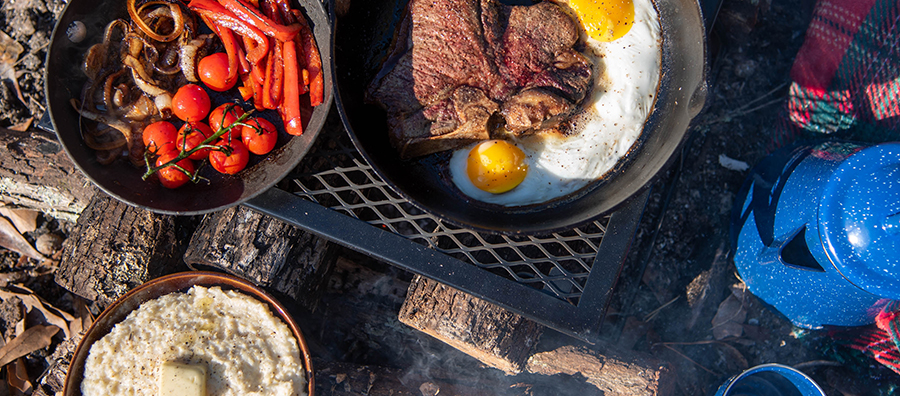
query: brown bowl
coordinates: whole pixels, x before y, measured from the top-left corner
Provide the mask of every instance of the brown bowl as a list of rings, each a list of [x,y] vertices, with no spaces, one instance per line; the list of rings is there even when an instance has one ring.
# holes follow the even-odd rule
[[[310,351],[298,326],[283,306],[277,300],[260,288],[246,280],[230,275],[212,272],[195,271],[171,274],[147,282],[128,292],[101,313],[80,342],[73,356],[66,378],[63,396],[79,396],[85,361],[93,343],[109,333],[114,325],[125,319],[128,314],[145,302],[173,292],[185,292],[194,285],[208,287],[218,286],[224,289],[236,290],[255,298],[267,304],[274,315],[287,324],[298,343],[308,383],[308,395],[314,396],[314,378]]]

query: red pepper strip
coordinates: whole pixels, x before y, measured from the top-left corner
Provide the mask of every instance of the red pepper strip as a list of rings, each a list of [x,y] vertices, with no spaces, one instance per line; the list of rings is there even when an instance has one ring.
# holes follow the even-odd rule
[[[247,51],[247,59],[252,63],[256,63],[265,56],[265,52],[268,48],[268,40],[260,30],[249,24],[241,20],[231,12],[221,5],[213,0],[190,0],[189,8],[196,13],[205,18],[206,21],[229,29],[243,36],[247,36],[254,41],[258,45]]]
[[[225,28],[212,23],[206,17],[201,15],[201,19],[215,32],[222,42],[225,48],[228,60],[228,76],[225,78],[229,85],[237,79],[239,68],[239,54],[242,52],[238,46],[233,33],[230,29]]]
[[[272,77],[271,90],[270,94],[272,100],[276,107],[282,103],[284,80],[284,71],[283,48],[286,44],[281,42],[276,42],[275,46],[274,61],[274,68]]]
[[[293,39],[297,34],[301,27],[296,25],[282,25],[261,14],[258,9],[248,4],[242,0],[218,0],[220,4],[229,10],[241,19],[254,26],[269,36],[277,39],[281,41],[287,41]]]
[[[286,23],[293,24],[298,22],[296,18],[292,12],[291,6],[289,0],[270,0],[280,9],[282,18]]]
[[[294,42],[289,41],[285,43],[283,48],[284,68],[284,98],[282,106],[279,107],[279,113],[281,114],[284,126],[287,133],[293,135],[301,135],[303,131],[300,107],[300,80],[298,63],[298,59],[296,51],[297,47]]]
[[[240,46],[238,41],[238,45],[236,45],[238,52],[238,56],[239,66],[238,73],[241,75],[250,73],[251,69],[251,65],[246,58],[246,53],[242,47]]]
[[[255,63],[251,63],[251,68],[250,72],[257,83],[262,84],[265,79],[264,67],[263,58],[259,62]],[[250,48],[255,48],[256,43],[248,37],[242,36],[244,43],[244,47],[253,50]]]
[[[263,85],[262,100],[262,106],[267,109],[274,109],[277,107],[271,95],[274,71],[275,67],[275,51],[277,51],[276,46],[272,43],[272,48],[270,49],[266,64],[265,81]]]
[[[302,14],[298,15],[299,10],[293,10],[298,21],[303,28],[300,32],[300,43],[302,46],[304,56],[301,61],[301,66],[309,72],[309,81],[310,103],[313,107],[323,103],[324,99],[324,81],[320,55],[317,48],[314,36]]]
[[[249,101],[253,96],[253,82],[248,80],[250,79],[249,73],[241,76],[242,81],[242,85],[238,87],[239,92],[241,95],[243,101]]]

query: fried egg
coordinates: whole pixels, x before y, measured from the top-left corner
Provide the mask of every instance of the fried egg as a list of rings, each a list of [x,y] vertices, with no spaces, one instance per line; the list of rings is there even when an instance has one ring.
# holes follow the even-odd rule
[[[491,169],[481,169],[482,164],[499,163],[510,157],[509,150],[484,150],[481,142],[454,151],[449,162],[450,177],[455,186],[466,195],[479,201],[506,206],[519,206],[542,203],[571,194],[602,178],[628,153],[639,137],[654,104],[660,79],[661,39],[658,14],[652,0],[633,0],[633,11],[629,6],[630,0],[570,0],[568,4],[583,26],[582,39],[586,44],[583,54],[593,62],[594,85],[579,112],[569,119],[566,135],[551,131],[506,140],[509,145],[524,155],[516,172],[525,173],[518,184],[510,186],[508,181],[500,190],[485,187],[476,175],[491,173]],[[501,179],[516,181],[518,176]]]

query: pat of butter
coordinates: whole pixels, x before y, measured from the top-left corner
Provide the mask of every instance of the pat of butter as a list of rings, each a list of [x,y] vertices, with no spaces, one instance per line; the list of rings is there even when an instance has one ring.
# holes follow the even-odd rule
[[[161,371],[159,391],[159,396],[206,396],[206,380],[207,370],[205,365],[199,365],[185,364],[174,362],[166,362],[162,364]]]

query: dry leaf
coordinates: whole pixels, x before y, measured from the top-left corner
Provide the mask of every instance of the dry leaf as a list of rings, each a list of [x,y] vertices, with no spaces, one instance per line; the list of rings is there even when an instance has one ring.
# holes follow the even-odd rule
[[[726,364],[732,371],[742,371],[749,368],[749,363],[744,355],[736,348],[724,342],[719,342],[714,344],[725,354]]]
[[[75,297],[74,304],[77,318],[76,321],[81,322],[81,326],[82,330],[86,330],[93,324],[94,318],[87,305],[83,299]],[[77,333],[73,331],[69,333],[71,334],[76,335]]]
[[[31,311],[32,309],[36,309],[43,314],[44,320],[49,324],[58,327],[63,330],[66,338],[72,337],[69,331],[69,322],[75,321],[75,317],[70,314],[42,301],[33,291],[21,286],[9,285],[8,289],[13,289],[13,291],[0,289],[0,299],[5,300],[13,297],[17,297],[21,299],[26,308],[26,313]]]
[[[17,359],[30,353],[44,348],[50,345],[52,337],[61,329],[55,326],[36,325],[25,330],[23,333],[12,340],[6,345],[0,349],[0,366],[4,366]]]
[[[7,372],[8,373],[7,380],[12,395],[30,395],[33,391],[33,387],[29,379],[27,372],[26,365],[23,359],[18,359],[18,360],[9,364]]]
[[[741,337],[743,330],[742,324],[746,319],[747,313],[741,300],[731,294],[721,303],[715,316],[712,320],[714,338],[720,340],[730,337]]]
[[[0,209],[0,216],[7,217],[21,234],[34,231],[37,227],[37,220],[39,213],[38,211],[27,209],[17,209],[6,206],[2,206]]]
[[[28,131],[34,120],[34,117],[29,118],[23,122],[9,127],[8,129],[15,131],[21,132],[25,132]]]
[[[18,98],[24,103],[26,103],[21,93],[21,90],[17,81],[15,67],[19,57],[24,50],[23,46],[4,32],[0,32],[0,77],[11,80],[17,93]]]
[[[37,260],[46,260],[47,258],[37,251],[31,245],[21,234],[11,222],[4,217],[0,217],[0,245],[8,249]]]

